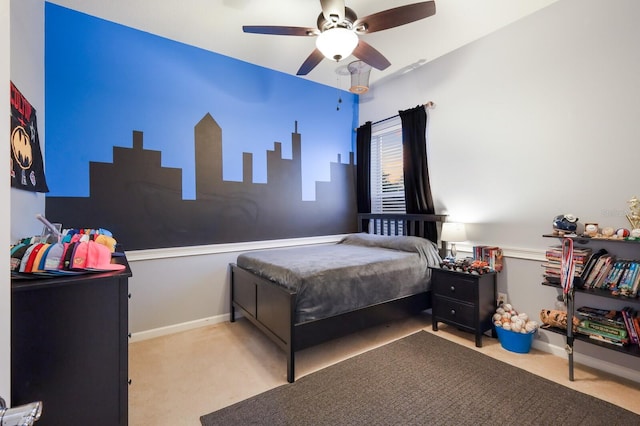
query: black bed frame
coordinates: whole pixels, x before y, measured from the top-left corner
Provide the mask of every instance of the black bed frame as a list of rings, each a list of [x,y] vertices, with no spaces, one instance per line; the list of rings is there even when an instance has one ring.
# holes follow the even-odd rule
[[[285,351],[287,358],[287,381],[291,383],[295,381],[295,352],[302,349],[373,326],[416,314],[431,307],[430,292],[424,292],[388,301],[330,317],[301,323],[295,323],[295,310],[297,294],[234,264],[231,264],[231,292],[230,321],[235,322],[236,309],[281,348]],[[439,223],[445,221],[446,215],[392,214],[358,214],[358,231],[386,235],[403,235],[426,236],[426,224],[430,222]],[[441,242],[440,252],[444,250],[444,242]]]

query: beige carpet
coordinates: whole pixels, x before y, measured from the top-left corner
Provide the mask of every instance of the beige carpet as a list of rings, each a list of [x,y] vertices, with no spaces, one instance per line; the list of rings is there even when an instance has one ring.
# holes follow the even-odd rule
[[[133,384],[129,387],[129,419],[131,425],[200,425],[199,417],[203,415],[286,383],[286,363],[284,353],[245,320],[240,320],[235,323],[224,323],[130,344],[130,375]],[[577,365],[574,383],[568,380],[567,359],[534,350],[528,354],[516,354],[503,350],[497,341],[485,336],[482,348],[475,348],[472,335],[442,325],[437,335],[517,366],[579,391],[604,399],[640,414],[640,384],[631,382]],[[297,378],[337,362],[421,330],[431,332],[431,317],[427,314],[375,328],[298,352],[296,360]]]

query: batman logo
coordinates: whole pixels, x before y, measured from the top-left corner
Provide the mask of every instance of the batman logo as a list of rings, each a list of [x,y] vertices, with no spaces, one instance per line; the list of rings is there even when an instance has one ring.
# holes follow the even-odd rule
[[[11,145],[14,158],[23,170],[27,170],[31,167],[33,159],[32,149],[29,136],[25,129],[21,126],[17,126],[11,133]]]

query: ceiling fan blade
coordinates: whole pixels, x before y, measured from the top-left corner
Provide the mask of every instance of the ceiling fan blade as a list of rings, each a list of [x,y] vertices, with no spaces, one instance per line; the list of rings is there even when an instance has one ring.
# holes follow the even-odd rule
[[[243,31],[246,33],[267,34],[274,35],[308,36],[315,36],[320,33],[318,29],[312,28],[296,27],[274,26],[243,26]]]
[[[358,33],[371,33],[399,26],[429,17],[436,13],[435,1],[426,1],[398,7],[379,12],[356,20],[354,27]]]
[[[344,19],[345,15],[345,4],[344,0],[320,0],[323,15],[326,20],[332,22],[340,22]]]
[[[306,75],[321,62],[324,57],[324,55],[316,48],[303,63],[295,75]]]
[[[378,51],[370,45],[362,40],[359,40],[359,42],[353,53],[354,56],[375,68],[379,70],[383,70],[391,65],[389,61]]]

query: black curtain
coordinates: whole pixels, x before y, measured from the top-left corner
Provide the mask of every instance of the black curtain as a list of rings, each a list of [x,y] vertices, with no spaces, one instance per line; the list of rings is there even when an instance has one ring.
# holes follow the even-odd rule
[[[426,134],[427,124],[427,114],[424,106],[418,106],[414,108],[399,112],[402,125],[404,183],[406,210],[407,214],[434,214],[435,210],[430,187],[427,160]],[[426,237],[437,244],[437,228],[435,222],[427,224]]]
[[[358,213],[371,213],[371,207],[370,175],[371,163],[371,129],[372,123],[368,121],[357,129],[356,148],[356,181],[357,205]]]

